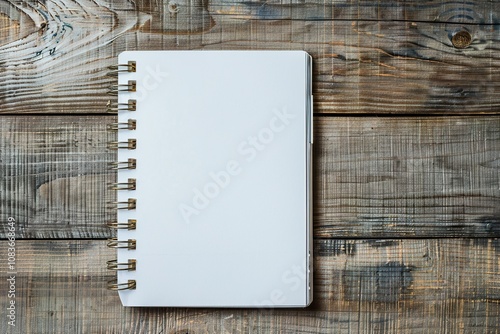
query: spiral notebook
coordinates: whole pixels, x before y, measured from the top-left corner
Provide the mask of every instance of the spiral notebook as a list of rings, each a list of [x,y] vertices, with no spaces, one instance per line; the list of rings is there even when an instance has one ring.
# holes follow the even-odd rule
[[[312,301],[312,206],[311,182],[312,130],[311,57],[303,51],[126,51],[119,55],[118,63],[109,73],[118,80],[109,90],[118,98],[108,104],[108,111],[117,113],[118,122],[109,125],[109,130],[117,132],[117,141],[109,143],[109,149],[117,149],[117,161],[110,166],[117,170],[116,197],[117,220],[109,222],[108,226],[116,231],[116,237],[108,240],[108,246],[117,249],[117,259],[108,261],[108,269],[116,271],[117,279],[108,283],[108,289],[117,290],[124,306],[205,307],[305,307]]]

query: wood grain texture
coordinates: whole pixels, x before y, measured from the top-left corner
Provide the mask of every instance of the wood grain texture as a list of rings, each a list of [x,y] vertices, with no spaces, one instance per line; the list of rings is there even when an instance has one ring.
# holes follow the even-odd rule
[[[372,113],[445,114],[498,113],[500,105],[500,56],[498,45],[500,38],[499,3],[483,1],[454,2],[432,1],[333,1],[329,3],[288,1],[255,2],[211,0],[140,1],[136,3],[124,1],[57,0],[44,2],[3,2],[0,11],[3,24],[10,27],[0,35],[0,61],[3,80],[0,84],[1,113],[100,113],[107,98],[105,92],[111,82],[105,75],[107,66],[115,63],[117,54],[124,50],[145,49],[301,49],[308,51],[314,58],[314,80],[315,108],[318,113]],[[451,42],[452,34],[464,29],[470,32],[473,44],[464,49],[456,49]]]
[[[317,119],[315,130],[315,156],[314,211],[315,235],[319,237],[401,237],[500,236],[500,128],[500,117],[437,117],[343,118],[329,117]]]
[[[13,217],[19,222],[18,237],[41,238],[83,238],[100,237],[109,232],[104,226],[105,221],[115,216],[115,212],[107,208],[107,202],[113,200],[115,194],[108,190],[108,183],[114,182],[115,174],[108,169],[108,163],[115,160],[115,152],[107,150],[106,143],[114,138],[106,129],[106,123],[113,122],[113,117],[93,117],[75,116],[63,117],[54,115],[41,117],[15,116],[1,116],[0,131],[0,206],[1,238],[5,237],[7,217]]]
[[[400,117],[366,118],[320,117],[316,119],[315,128],[314,212],[315,236],[323,238],[340,237],[386,238],[391,237],[499,237],[500,231],[500,116],[484,117]],[[106,149],[106,143],[113,137],[104,127],[113,117],[63,117],[37,116],[35,124],[30,116],[4,116],[1,123],[0,158],[3,162],[0,205],[0,221],[5,222],[8,216],[14,217],[22,225],[17,237],[26,238],[109,238],[110,231],[103,225],[116,214],[105,206],[115,195],[107,186],[116,176],[108,170],[107,163],[115,159],[114,153]],[[0,236],[5,236],[5,223]]]
[[[36,240],[17,240],[16,298],[18,326],[10,329],[4,319],[0,321],[1,333],[364,333],[500,333],[500,241],[500,117],[500,88],[500,1],[333,0],[327,1],[161,0],[38,0],[16,1],[0,1],[0,125],[0,238],[4,238],[7,216],[18,219],[17,237]],[[105,261],[115,257],[114,251],[105,248],[105,240],[47,240],[61,238],[106,238],[112,234],[103,224],[115,215],[105,205],[115,194],[107,189],[114,176],[105,166],[116,157],[105,145],[113,137],[104,128],[114,118],[103,115],[107,87],[113,81],[105,75],[107,66],[115,64],[118,52],[137,49],[303,49],[314,57],[315,133],[314,229],[315,301],[309,309],[291,310],[122,308],[116,293],[105,290],[106,281],[114,277],[105,269]],[[455,32],[470,32],[471,44],[462,50],[451,45]],[[6,260],[0,262],[0,291],[6,292]],[[7,257],[6,241],[0,239],[0,255]],[[352,117],[374,115],[395,114],[389,117]],[[461,117],[435,117],[454,113]]]
[[[474,0],[470,1],[450,1],[432,0],[423,2],[416,0],[375,1],[359,0],[352,1],[344,0],[333,0],[328,2],[315,0],[291,0],[283,1],[279,0],[261,1],[228,0],[224,1],[209,1],[209,11],[215,15],[224,15],[239,16],[239,18],[246,18],[250,17],[268,19],[325,20],[346,21],[406,21],[443,23],[450,22],[465,24],[497,24],[499,20],[496,3],[489,1]]]
[[[379,240],[331,240],[315,240],[315,292],[312,307],[305,309],[207,309],[123,308],[116,293],[105,289],[106,281],[114,276],[105,269],[105,261],[113,257],[115,252],[106,248],[104,241],[17,241],[16,305],[19,322],[14,331],[8,328],[5,321],[0,322],[1,333],[187,333],[191,334],[212,333],[355,333],[363,332],[398,333],[465,333],[472,331],[479,333],[499,333],[498,322],[500,315],[500,243],[498,239]],[[0,253],[6,255],[6,241],[0,241]],[[0,282],[0,291],[7,291],[7,282],[3,278]],[[0,270],[5,273],[5,262],[1,261]]]

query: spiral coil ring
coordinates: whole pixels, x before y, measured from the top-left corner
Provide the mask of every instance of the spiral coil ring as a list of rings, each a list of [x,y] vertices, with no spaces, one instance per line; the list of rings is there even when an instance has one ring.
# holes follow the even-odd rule
[[[110,71],[105,75],[112,77],[117,77],[119,73],[124,72],[136,72],[136,62],[134,61],[130,61],[126,64],[121,64],[109,66],[108,68]]]
[[[122,182],[112,183],[111,186],[111,190],[136,190],[136,179],[132,178],[130,178],[126,181],[128,182]]]
[[[116,162],[111,162],[109,163],[109,167],[111,170],[128,169],[136,169],[136,165],[137,165],[136,159],[130,158],[126,161]]]
[[[107,269],[109,270],[122,271],[126,270],[129,271],[135,271],[136,269],[136,260],[134,259],[128,259],[128,262],[124,263],[118,263],[117,259],[113,259],[115,260],[111,260],[107,261]]]
[[[114,280],[108,281],[107,288],[110,290],[118,291],[123,290],[132,290],[136,289],[136,280],[128,280],[127,283],[117,283],[117,281],[115,278]]]
[[[117,240],[117,238],[109,238],[107,244],[108,247],[111,248],[127,249],[132,250],[136,249],[136,241],[135,239],[121,240]]]
[[[127,103],[117,103],[109,101],[107,102],[106,109],[108,113],[112,113],[114,114],[120,111],[136,111],[137,103],[138,102],[134,99],[129,99]]]
[[[111,205],[110,209],[119,210],[131,210],[136,209],[136,199],[132,198],[130,198],[126,201],[117,201],[109,202]]]
[[[134,80],[129,80],[127,84],[121,84],[111,85],[108,90],[108,94],[115,96],[119,94],[117,93],[124,92],[135,92],[137,88],[136,81]]]
[[[137,143],[136,139],[129,139],[126,141],[116,141],[108,142],[108,149],[114,149],[112,150],[123,149],[127,149],[131,150],[136,149],[137,145]]]
[[[135,230],[136,228],[137,220],[135,219],[127,219],[129,220],[125,223],[120,223],[116,221],[108,221],[106,224],[108,228],[116,229],[120,229]]]
[[[107,125],[107,130],[109,131],[128,130],[136,130],[136,120],[134,119],[128,119],[128,121],[126,122],[119,122],[111,123]]]

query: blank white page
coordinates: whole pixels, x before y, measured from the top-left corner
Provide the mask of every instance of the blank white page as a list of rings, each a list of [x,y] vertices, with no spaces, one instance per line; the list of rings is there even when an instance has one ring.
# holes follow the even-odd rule
[[[312,104],[310,75],[311,67],[310,55],[301,51],[127,51],[119,55],[119,64],[136,61],[137,71],[118,74],[120,85],[134,79],[137,84],[137,92],[119,92],[119,103],[137,99],[137,111],[119,112],[119,122],[136,119],[137,130],[119,130],[118,140],[137,139],[136,150],[119,149],[118,161],[136,158],[137,169],[118,171],[118,182],[127,182],[129,177],[137,180],[136,190],[117,191],[118,200],[137,199],[137,208],[133,210],[118,210],[118,222],[137,219],[137,228],[133,230],[119,230],[118,240],[136,239],[136,250],[118,249],[118,262],[137,259],[136,271],[118,271],[118,283],[136,279],[136,290],[119,291],[124,306],[241,307],[297,307],[309,305],[311,298],[311,172]]]

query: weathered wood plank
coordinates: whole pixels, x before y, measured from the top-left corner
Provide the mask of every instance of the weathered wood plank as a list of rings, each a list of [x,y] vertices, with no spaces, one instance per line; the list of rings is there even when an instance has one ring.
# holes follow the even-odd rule
[[[435,237],[456,236],[500,236],[500,117],[483,117],[379,118],[332,118],[318,118],[315,129],[315,208],[314,213],[315,235],[319,237],[336,237],[343,236],[374,237],[431,236]]]
[[[158,15],[163,17],[163,21],[170,19],[174,20],[176,15],[181,15],[191,9],[207,9],[211,16],[230,16],[236,19],[274,19],[319,20],[392,21],[443,22],[452,22],[464,24],[497,24],[499,20],[496,3],[477,0],[465,1],[452,1],[432,0],[423,2],[416,0],[384,0],[380,1],[354,0],[332,0],[328,1],[308,0],[273,0],[269,1],[223,0],[181,0],[163,3],[166,8],[162,8],[162,3],[150,0],[140,0],[136,2],[138,9],[152,16]],[[168,9],[169,3],[176,3],[177,12]],[[170,27],[158,26],[158,30],[169,30]],[[201,16],[196,11],[193,15],[195,20]]]
[[[376,332],[385,333],[457,333],[471,331],[479,333],[499,333],[498,322],[500,315],[500,264],[498,260],[500,241],[496,239],[434,239],[424,240],[315,240],[315,292],[313,305],[306,309],[263,309],[259,310],[215,309],[122,308],[117,293],[105,290],[106,281],[113,277],[105,268],[105,261],[113,257],[115,252],[106,248],[104,241],[17,241],[16,310],[17,321],[15,330],[10,330],[5,320],[0,323],[1,333],[63,333],[74,332],[97,333],[161,333],[276,333],[281,332],[326,333]],[[0,291],[8,291],[7,280],[0,281]],[[6,255],[6,241],[0,241],[0,253]],[[1,261],[0,270],[5,273],[6,261]]]
[[[416,117],[352,118],[320,117],[315,120],[315,154],[314,211],[315,233],[316,237],[449,237],[453,236],[484,237],[500,237],[500,116],[482,117]],[[33,238],[106,238],[111,232],[104,226],[105,220],[113,218],[115,213],[106,208],[106,202],[115,197],[106,185],[116,176],[107,169],[107,163],[114,160],[116,155],[106,149],[106,143],[113,137],[104,127],[113,117],[94,117],[4,116],[0,125],[0,158],[2,165],[0,172],[0,221],[5,222],[10,215],[19,221],[20,227],[18,237]],[[5,236],[5,224],[2,224],[0,236]]]
[[[113,121],[113,117],[93,117],[69,116],[63,117],[54,115],[33,117],[25,116],[1,116],[0,131],[0,206],[1,238],[5,237],[7,217],[14,217],[19,223],[18,236],[33,238],[83,238],[100,237],[109,232],[104,226],[105,221],[114,217],[115,213],[107,208],[106,202],[113,200],[114,194],[108,190],[108,183],[114,182],[115,174],[110,172],[107,163],[116,160],[115,153],[107,149],[106,143],[112,140],[113,134],[106,131],[106,124]]]
[[[87,0],[59,0],[48,2],[26,2],[24,6],[11,2],[0,7],[0,11],[10,23],[9,30],[0,36],[1,66],[0,97],[2,113],[101,113],[108,98],[105,93],[112,81],[105,76],[106,67],[116,62],[116,56],[120,51],[136,49],[303,49],[313,54],[315,64],[314,93],[317,113],[406,113],[415,114],[498,113],[500,109],[500,86],[499,17],[500,3],[479,1],[457,2],[378,1],[286,2],[252,2],[187,0],[166,2],[140,1],[136,4],[124,1],[94,2]],[[465,28],[472,36],[471,46],[456,50],[451,41],[453,34]],[[15,27],[22,23],[20,30]]]

